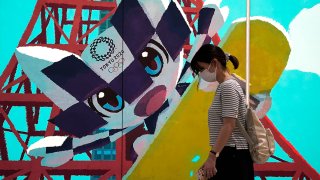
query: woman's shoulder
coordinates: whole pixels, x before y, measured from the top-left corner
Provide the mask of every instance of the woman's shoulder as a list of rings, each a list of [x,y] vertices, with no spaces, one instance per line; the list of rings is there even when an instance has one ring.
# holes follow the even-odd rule
[[[220,84],[222,90],[223,89],[228,89],[226,90],[231,89],[235,89],[239,87],[237,86],[240,86],[238,82],[234,79],[232,78],[229,79],[225,81]]]

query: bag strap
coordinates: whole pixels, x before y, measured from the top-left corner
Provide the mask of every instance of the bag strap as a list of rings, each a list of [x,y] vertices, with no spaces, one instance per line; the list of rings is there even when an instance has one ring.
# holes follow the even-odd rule
[[[239,119],[236,119],[236,124],[240,131],[247,141],[249,145],[249,146],[253,146],[254,143],[253,142],[251,138],[247,132],[246,130],[241,123]],[[250,108],[248,108],[247,111],[246,119],[248,119]]]

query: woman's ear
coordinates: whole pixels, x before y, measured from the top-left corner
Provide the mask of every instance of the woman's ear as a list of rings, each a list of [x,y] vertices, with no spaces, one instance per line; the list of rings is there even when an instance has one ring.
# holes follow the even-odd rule
[[[217,64],[218,66],[218,61],[215,57],[213,60],[214,69],[215,68],[216,68]]]

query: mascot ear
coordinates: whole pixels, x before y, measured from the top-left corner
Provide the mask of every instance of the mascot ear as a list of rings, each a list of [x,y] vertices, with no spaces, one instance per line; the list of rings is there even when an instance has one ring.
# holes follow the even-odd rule
[[[172,0],[138,0],[138,1],[140,5],[143,9],[144,11],[154,28],[156,28],[161,19],[163,15],[167,9],[171,1]]]
[[[203,8],[201,9],[199,13],[198,26],[198,34],[197,34],[193,45],[191,50],[190,51],[189,56],[187,60],[189,62],[191,62],[191,60],[200,47],[205,44],[209,44],[211,41],[213,37],[223,25],[229,13],[229,8],[227,7],[219,8],[220,2],[209,0],[207,0],[204,4]],[[218,3],[213,3],[216,2]]]
[[[42,70],[67,57],[73,55],[79,59],[81,58],[77,55],[67,51],[38,46],[29,46],[25,47],[21,47],[17,48],[15,52],[18,62],[21,67],[23,71],[34,84],[50,99],[60,108],[64,110],[77,103],[79,101],[69,93],[63,88],[58,85],[42,72]]]
[[[220,8],[220,2],[218,2],[211,0],[207,0],[204,4],[203,8],[201,9],[199,13],[198,28],[198,34],[206,34],[211,38],[215,35],[225,22],[228,16],[229,12],[229,8],[227,7]]]
[[[190,63],[195,54],[199,49],[202,45],[210,43],[215,35],[216,35],[218,31],[223,25],[229,13],[229,8],[227,7],[219,8],[221,1],[217,0],[206,0],[202,8],[199,13],[198,26],[198,31],[191,49],[189,55],[187,59],[187,64]],[[190,68],[189,68],[187,69],[186,69],[179,81],[179,83],[185,83],[189,81],[189,78],[191,74],[192,76],[192,72]]]

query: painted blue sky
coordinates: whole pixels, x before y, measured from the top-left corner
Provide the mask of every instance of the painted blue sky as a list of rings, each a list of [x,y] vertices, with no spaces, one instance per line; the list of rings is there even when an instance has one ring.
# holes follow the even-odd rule
[[[33,12],[34,7],[37,1],[35,0],[30,0],[26,1],[22,0],[18,0],[14,1],[0,1],[0,15],[1,19],[2,27],[0,31],[0,55],[1,59],[0,64],[0,71],[1,73],[8,62],[14,51],[30,19]],[[267,0],[269,1],[261,0],[257,0],[251,2],[251,16],[263,16],[271,18],[275,20],[281,24],[284,28],[288,30],[289,25],[293,18],[304,8],[310,8],[316,4],[320,3],[320,0]],[[245,1],[233,0],[222,0],[222,6],[228,5],[230,10],[229,16],[226,23],[220,31],[219,33],[223,38],[223,36],[232,22],[236,19],[241,17],[245,17],[246,13],[246,9]]]
[[[320,134],[317,128],[320,126],[318,105],[320,101],[319,91],[320,85],[320,75],[313,73],[307,73],[296,70],[285,71],[272,91],[271,95],[273,99],[272,103],[272,107],[268,115],[283,134],[297,149],[316,170],[320,173],[320,146],[313,140],[319,138]],[[31,17],[36,0],[17,0],[13,1],[0,1],[0,15],[2,26],[0,33],[0,73],[5,68],[11,57]],[[273,19],[278,22],[288,31],[290,23],[299,12],[305,8],[310,8],[319,3],[320,0],[254,0],[251,5],[251,16],[263,16]],[[245,16],[246,12],[245,5],[246,1],[232,0],[223,0],[221,6],[228,6],[230,10],[226,23],[219,33],[222,38],[228,29],[232,21]],[[283,154],[280,150],[276,154]],[[320,17],[314,17],[319,19]]]

